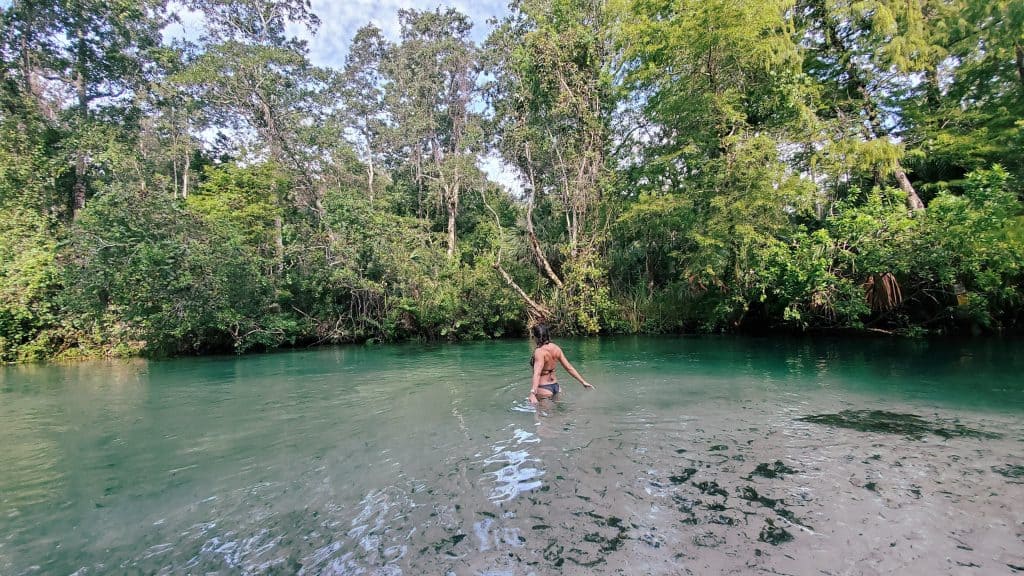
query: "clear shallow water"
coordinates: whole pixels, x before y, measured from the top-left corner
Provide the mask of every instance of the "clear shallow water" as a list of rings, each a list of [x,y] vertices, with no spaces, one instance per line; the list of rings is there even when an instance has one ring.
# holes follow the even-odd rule
[[[929,342],[696,338],[623,338],[559,342],[597,391],[586,392],[560,370],[564,397],[535,411],[527,404],[529,343],[519,342],[339,348],[261,356],[4,368],[0,376],[0,574],[217,573],[348,574],[743,573],[838,574],[935,573],[1002,574],[1024,569],[1024,479],[1015,474],[1024,463],[1024,355],[1017,341]],[[885,434],[844,429],[798,420],[806,415],[873,409],[918,415],[942,429],[964,426],[999,437]]]

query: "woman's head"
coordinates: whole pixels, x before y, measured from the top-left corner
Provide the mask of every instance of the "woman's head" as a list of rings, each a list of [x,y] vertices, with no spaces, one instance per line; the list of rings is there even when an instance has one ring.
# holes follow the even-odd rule
[[[548,326],[542,323],[537,323],[532,328],[532,333],[536,341],[538,347],[550,342],[550,332]]]

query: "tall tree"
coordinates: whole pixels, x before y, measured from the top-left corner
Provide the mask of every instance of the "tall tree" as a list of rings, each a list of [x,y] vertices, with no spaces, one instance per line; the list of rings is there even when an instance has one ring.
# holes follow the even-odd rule
[[[338,78],[342,84],[338,89],[344,105],[343,115],[348,137],[366,167],[367,189],[372,206],[374,201],[378,177],[382,169],[382,158],[384,151],[388,117],[385,108],[385,87],[387,81],[383,67],[391,47],[380,29],[371,24],[359,30],[350,45],[343,72]]]
[[[299,186],[293,190],[292,197],[279,199],[279,204],[289,200],[298,208],[322,217],[321,193],[307,159],[301,136],[306,124],[312,124],[310,104],[321,80],[307,60],[305,42],[288,35],[287,27],[291,22],[315,30],[319,23],[306,0],[196,0],[188,5],[204,14],[207,28],[202,41],[202,51],[178,78],[204,105],[208,122],[215,128],[229,128],[239,137],[256,137],[251,144],[279,167],[290,170]],[[278,275],[284,271],[284,242],[283,221],[280,216],[275,219],[275,241],[278,258]]]
[[[527,250],[540,273],[554,288],[544,296],[567,329],[591,333],[600,330],[599,318],[608,305],[605,267],[600,258],[609,219],[604,191],[611,178],[609,151],[612,140],[611,122],[618,102],[615,80],[619,61],[613,38],[614,14],[608,3],[591,0],[527,0],[513,3],[513,13],[499,24],[488,40],[493,77],[488,91],[494,111],[496,146],[505,160],[517,168],[527,186],[524,228]],[[525,293],[500,266],[498,272],[521,294]]]
[[[933,181],[933,188],[964,185],[966,173],[998,162],[1018,176],[1024,176],[1024,160],[1018,152],[1024,144],[1024,129],[1019,121],[1024,117],[1024,7],[1020,2],[1002,1],[959,0],[951,3],[942,18],[928,27],[932,34],[939,35],[947,55],[934,75],[929,76],[930,91],[903,115],[908,121],[906,140],[920,144],[914,161],[923,175]]]
[[[619,218],[620,230],[631,246],[641,243],[645,268],[649,259],[668,254],[688,292],[696,299],[707,298],[702,308],[716,311],[711,315],[738,325],[761,295],[757,275],[765,254],[778,247],[778,235],[787,229],[791,213],[801,211],[809,186],[787,162],[782,150],[796,147],[814,123],[804,76],[800,69],[800,54],[786,16],[787,2],[738,3],[727,0],[669,0],[661,2],[632,2],[620,37],[627,63],[626,85],[632,93],[630,102],[643,108],[643,122],[636,124],[637,136],[627,139],[630,189],[645,193]],[[640,218],[650,230],[672,230],[658,239],[637,231]],[[647,271],[648,294],[656,275]]]
[[[904,166],[904,146],[898,143],[905,126],[901,120],[906,97],[916,88],[928,89],[936,84],[938,66],[945,56],[945,51],[936,35],[930,33],[949,11],[950,3],[945,0],[927,0],[919,2],[888,0],[853,1],[845,0],[807,0],[798,2],[794,11],[800,36],[807,55],[806,69],[825,89],[818,114],[833,121],[834,132],[822,135],[822,141],[840,141],[840,148],[828,150],[842,156],[851,151],[880,177],[893,177],[905,196],[907,207],[912,211],[922,210],[924,205]],[[846,146],[859,140],[863,145],[852,148]]]
[[[18,77],[23,93],[35,99],[40,110],[49,117],[62,119],[68,130],[74,174],[70,197],[71,214],[75,219],[84,207],[89,193],[91,167],[99,161],[110,142],[97,135],[138,117],[136,103],[154,69],[152,56],[161,43],[161,30],[167,21],[165,0],[45,0],[41,2],[15,1],[4,15],[8,32],[3,41],[5,55],[16,55],[19,70]],[[128,132],[115,137],[122,140],[136,131],[129,126]]]
[[[401,39],[387,60],[387,104],[395,130],[394,144],[414,165],[418,185],[425,183],[440,202],[447,218],[447,255],[454,256],[457,246],[456,222],[460,209],[460,198],[476,170],[476,159],[482,145],[479,50],[468,36],[473,26],[469,18],[451,7],[434,11],[400,10]]]
[[[609,11],[605,3],[592,0],[525,0],[514,4],[515,12],[503,22],[489,40],[494,61],[492,96],[499,137],[498,146],[504,157],[519,168],[529,186],[527,231],[531,249],[547,276],[556,284],[562,284],[541,250],[532,222],[533,208],[539,198],[552,198],[564,222],[565,239],[571,259],[594,248],[602,179],[608,175],[607,154],[611,138],[610,119],[616,103],[613,82],[616,53],[612,46]]]

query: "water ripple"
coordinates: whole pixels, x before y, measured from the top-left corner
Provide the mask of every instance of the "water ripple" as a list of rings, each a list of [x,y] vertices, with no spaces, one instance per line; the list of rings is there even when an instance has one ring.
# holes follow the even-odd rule
[[[489,498],[492,502],[499,503],[510,501],[521,493],[538,489],[543,485],[540,479],[544,474],[544,470],[531,465],[541,461],[532,455],[522,445],[540,443],[540,438],[535,434],[516,427],[509,442],[499,442],[492,446],[494,453],[483,460],[485,477],[492,479],[495,485],[490,492]],[[498,469],[492,469],[497,465]]]

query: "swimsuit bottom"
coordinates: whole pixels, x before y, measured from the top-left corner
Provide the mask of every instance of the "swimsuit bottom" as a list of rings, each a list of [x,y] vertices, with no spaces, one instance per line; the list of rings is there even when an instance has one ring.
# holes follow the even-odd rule
[[[546,384],[539,385],[539,388],[543,388],[550,391],[553,395],[557,395],[559,392],[559,383],[550,383]]]

